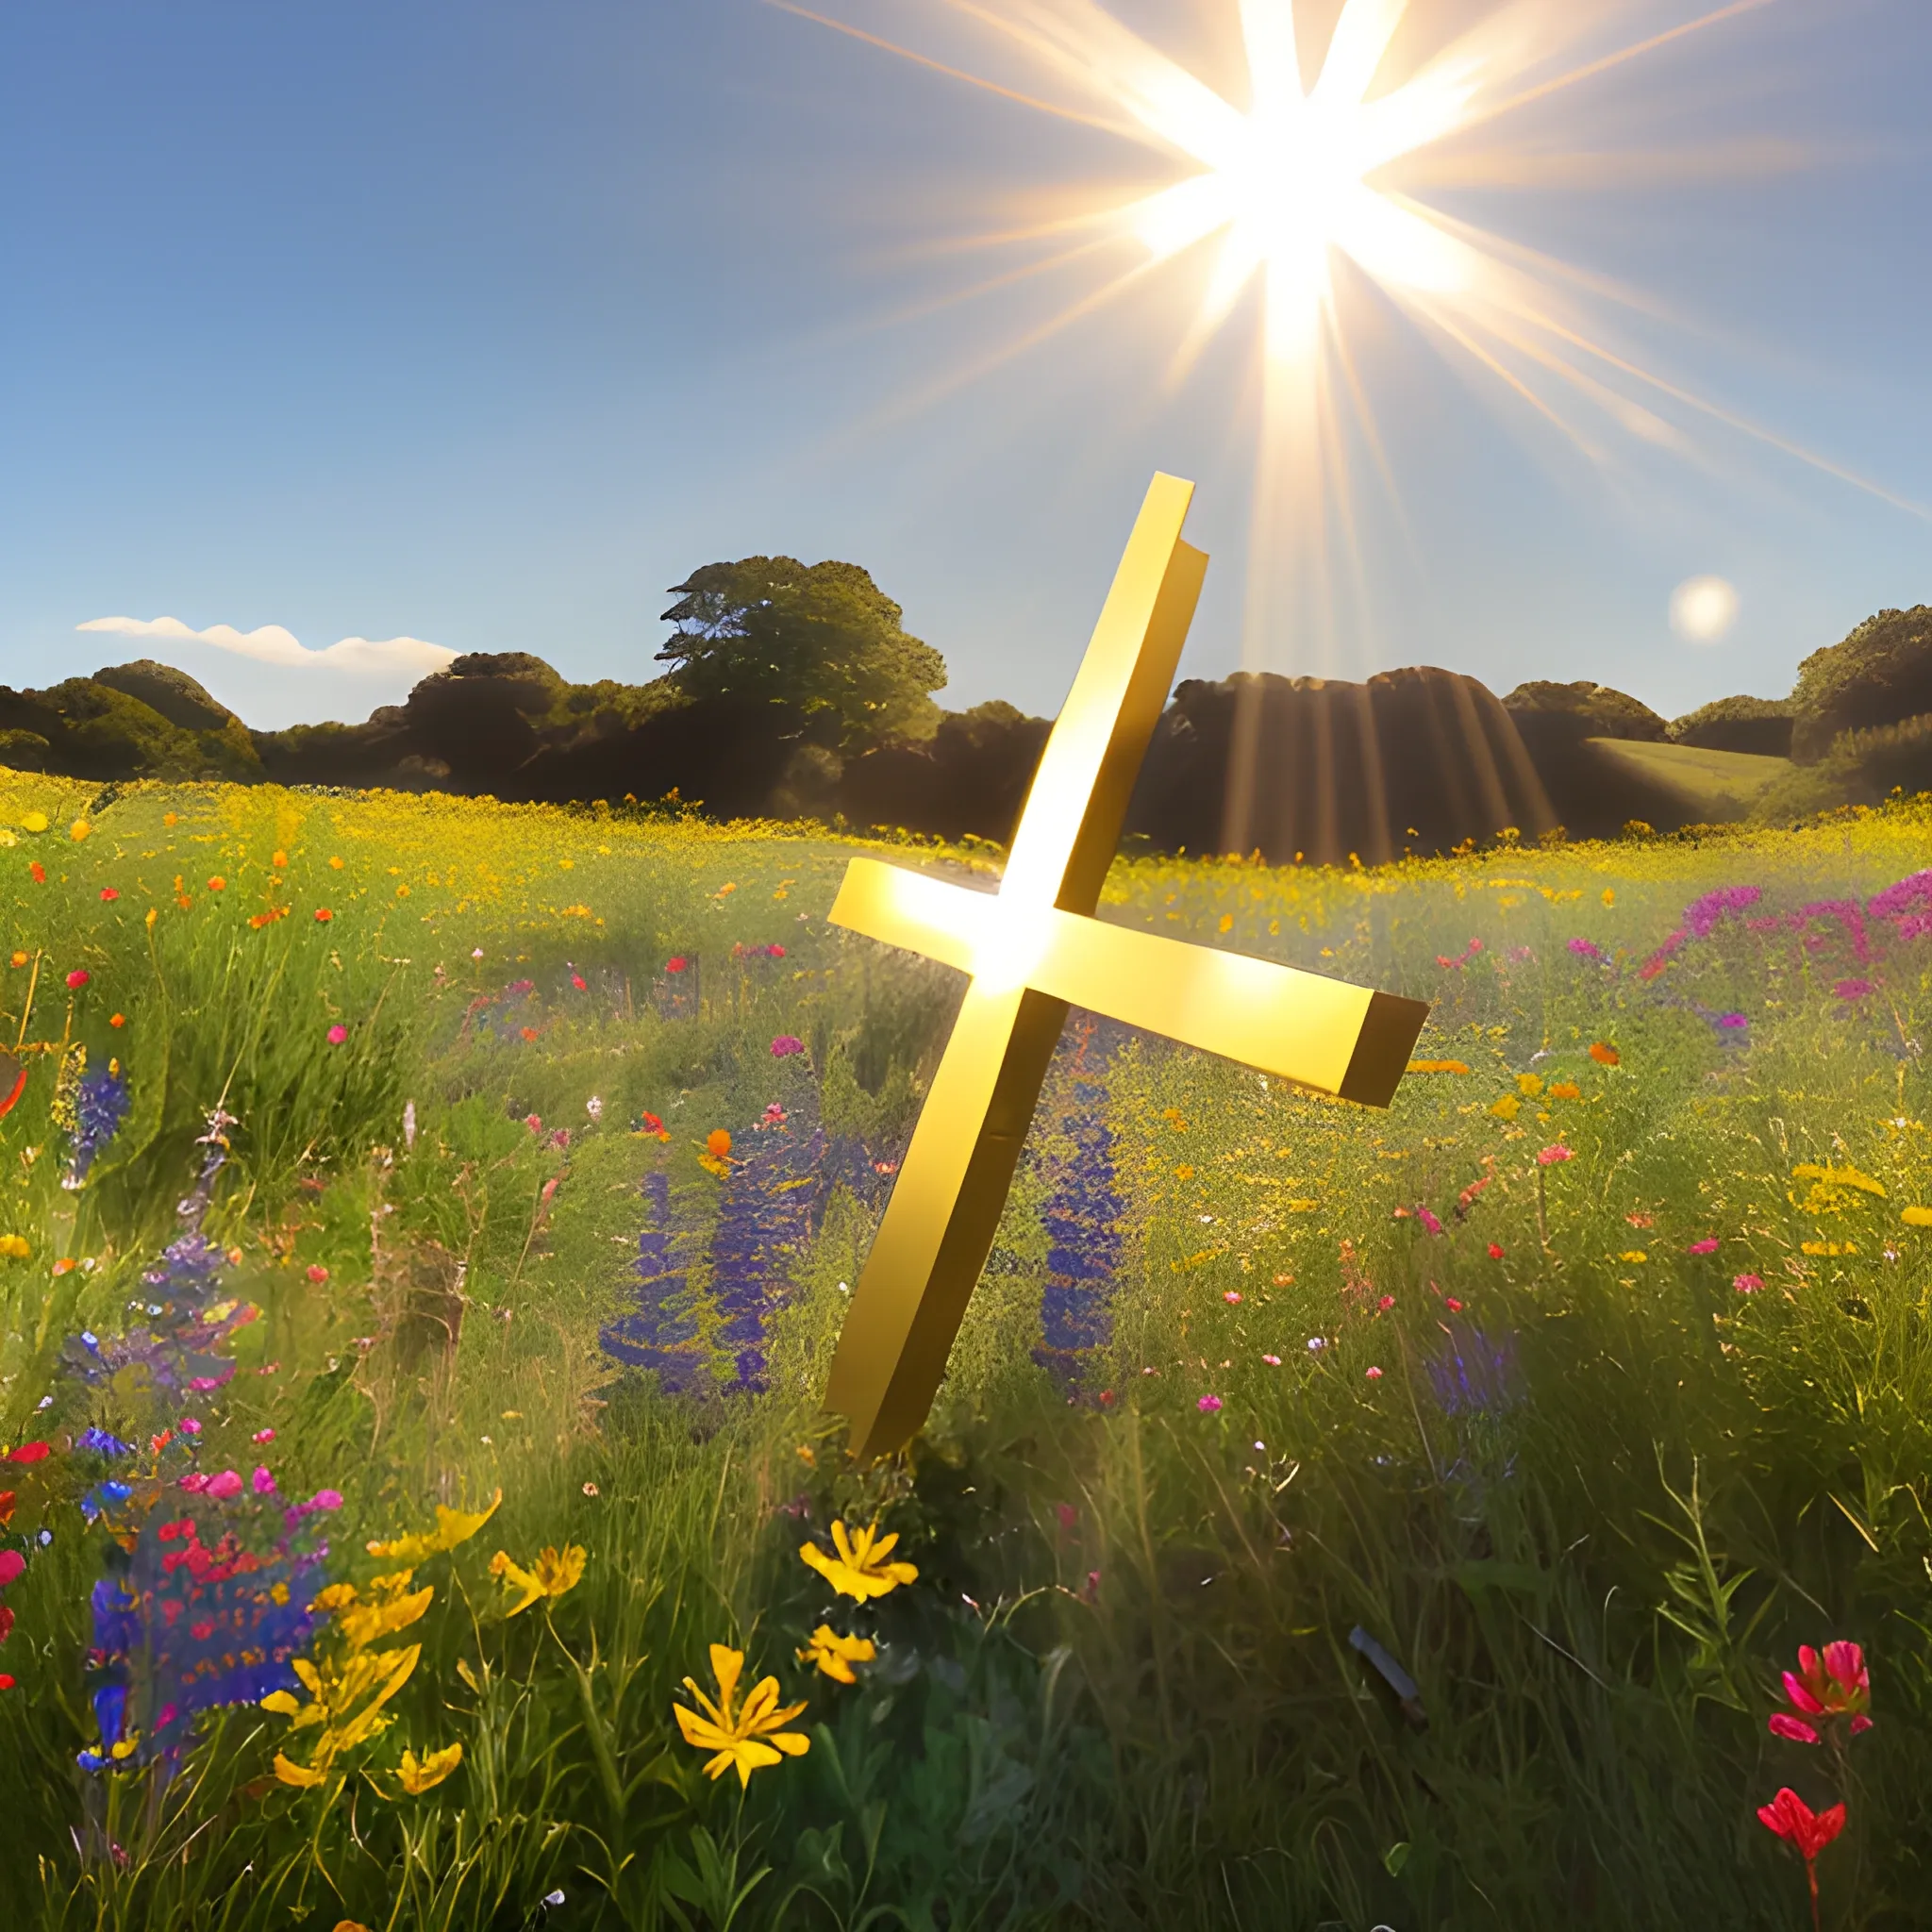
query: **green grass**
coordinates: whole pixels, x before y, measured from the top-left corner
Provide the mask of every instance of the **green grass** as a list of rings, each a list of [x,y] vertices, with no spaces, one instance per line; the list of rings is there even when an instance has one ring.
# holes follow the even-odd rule
[[[1924,1924],[1932,1692],[1932,1341],[1926,1093],[1932,941],[1865,915],[1866,961],[1828,900],[1864,900],[1924,863],[1925,808],[1843,816],[1808,831],[1542,849],[1348,874],[1146,860],[1115,867],[1103,914],[1432,999],[1417,1071],[1384,1115],[1324,1102],[1147,1039],[1059,1063],[929,1428],[903,1459],[855,1469],[817,1397],[887,1179],[946,1032],[949,975],[824,925],[850,843],[802,831],[436,800],[142,787],[116,797],[19,774],[0,779],[0,892],[18,950],[2,1023],[33,1043],[75,1041],[126,1069],[132,1110],[83,1188],[67,1191],[50,1053],[6,1120],[7,1225],[32,1252],[0,1263],[0,1443],[46,1439],[0,1543],[27,1555],[0,1662],[0,1874],[20,1923],[50,1927],[1019,1926],[1801,1926],[1803,1867],[1753,1816],[1782,1783],[1850,1815],[1818,1869],[1829,1925]],[[122,1335],[192,1177],[202,1118],[219,1101],[238,1119],[207,1224],[258,1319],[235,1333],[236,1378],[195,1399],[202,1471],[270,1464],[284,1495],[340,1490],[328,1574],[363,1586],[387,1564],[362,1547],[504,1494],[478,1535],[416,1565],[421,1657],[380,1730],[312,1791],[275,1779],[318,1734],[246,1705],[210,1715],[180,1763],[88,1774],[90,1594],[112,1553],[76,1501],[110,1466],[75,1443],[91,1423],[141,1441],[185,1410],[134,1375],[92,1388],[60,1366],[66,1337]],[[715,1641],[778,1677],[809,1752],[714,1785],[671,1713]],[[768,1389],[734,1390],[742,1237],[772,1200],[703,1164],[714,1128],[744,1158],[818,1125],[846,1178],[754,1256]],[[599,1334],[633,1304],[659,1174],[691,1302],[683,1394],[612,1362]],[[1796,1645],[1842,1636],[1867,1648],[1876,1724],[1842,1756],[1766,1732]],[[797,1551],[834,1518],[883,1521],[920,1576],[865,1608],[833,1598]],[[1067,1384],[1034,1359],[1071,1257],[1109,1255],[1108,1298]],[[585,1549],[582,1581],[512,1618],[491,1556],[529,1566],[544,1545]],[[793,1660],[821,1620],[877,1643],[849,1689]],[[1509,1353],[1474,1405],[1444,1387],[1445,1356],[1477,1332]],[[398,1758],[461,1742],[461,1768],[425,1796],[397,1793]],[[1741,885],[1763,895],[1672,945],[1700,894]],[[1408,1714],[1349,1640],[1359,1625],[1415,1680]],[[998,864],[908,844],[900,861]]]
[[[1592,739],[1586,741],[1601,758],[1625,766],[1637,776],[1657,786],[1678,799],[1704,823],[1724,823],[1742,819],[1764,790],[1793,769],[1788,758],[1675,744],[1614,739]]]

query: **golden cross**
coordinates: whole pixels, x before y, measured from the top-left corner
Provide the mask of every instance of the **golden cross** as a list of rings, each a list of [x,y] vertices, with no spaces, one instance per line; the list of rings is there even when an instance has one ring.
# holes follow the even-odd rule
[[[1090,644],[1041,758],[996,893],[983,892],[862,858],[851,860],[829,918],[839,925],[965,970],[971,981],[855,1292],[831,1369],[826,1406],[850,1419],[854,1452],[869,1458],[901,1447],[923,1424],[989,1251],[1046,1071],[1070,1004],[1228,1058],[1320,1091],[1375,1106],[1389,1105],[1428,1010],[1426,1004],[1101,921],[1094,916],[1140,765],[1163,706],[1198,599],[1208,558],[1180,538],[1193,485],[1158,474],[1145,498]]]

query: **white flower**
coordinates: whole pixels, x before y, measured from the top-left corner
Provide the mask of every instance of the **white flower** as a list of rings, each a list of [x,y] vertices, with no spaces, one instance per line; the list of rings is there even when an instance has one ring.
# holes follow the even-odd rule
[[[586,1112],[593,1123],[600,1122],[604,1111],[604,1103],[600,1096],[593,1095],[586,1102]]]

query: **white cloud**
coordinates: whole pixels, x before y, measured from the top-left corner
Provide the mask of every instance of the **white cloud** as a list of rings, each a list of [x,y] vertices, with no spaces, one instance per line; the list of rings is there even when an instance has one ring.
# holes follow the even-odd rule
[[[416,678],[445,668],[458,654],[452,649],[408,636],[375,641],[358,636],[346,638],[320,650],[304,646],[286,627],[270,625],[243,633],[225,624],[196,630],[170,615],[143,621],[123,615],[93,619],[75,626],[78,631],[200,643],[276,667],[335,672],[357,677],[392,677],[401,673]]]

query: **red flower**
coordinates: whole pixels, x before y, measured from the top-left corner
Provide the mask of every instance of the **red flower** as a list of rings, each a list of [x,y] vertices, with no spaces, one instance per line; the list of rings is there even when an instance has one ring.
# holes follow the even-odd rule
[[[11,1674],[5,1673],[0,1673],[0,1691],[8,1690],[16,1688],[16,1680]]]
[[[316,923],[325,924],[330,922],[333,916],[331,909],[325,908],[318,908],[313,914]]]
[[[103,887],[100,891],[100,899],[104,902],[111,903],[117,900],[120,895],[118,890],[111,887]]]
[[[16,1500],[16,1492],[12,1491],[0,1491],[0,1527],[6,1527],[10,1522]]]
[[[1821,1813],[1816,1813],[1790,1788],[1781,1788],[1769,1805],[1758,1807],[1757,1815],[1766,1827],[1793,1845],[1805,1859],[1815,1929],[1819,1924],[1819,1899],[1815,1863],[1816,1856],[1840,1833],[1846,1821],[1846,1807],[1842,1802]]]
[[[1843,1830],[1846,1815],[1842,1802],[1821,1813],[1814,1813],[1802,1798],[1789,1788],[1781,1788],[1771,1803],[1758,1808],[1759,1819],[1772,1832],[1792,1843],[1808,1863]]]
[[[1490,1258],[1499,1260],[1505,1257],[1505,1251],[1502,1246],[1494,1242],[1491,1242],[1488,1247],[1488,1252]]]
[[[15,1620],[15,1613],[11,1608],[0,1607],[0,1642],[4,1642],[11,1633]]]
[[[90,982],[91,975],[86,969],[75,968],[67,974],[65,982],[70,990],[78,990]]]
[[[683,972],[687,968],[688,960],[682,956],[672,957],[666,963],[666,972],[675,974]]]
[[[1809,1645],[1801,1645],[1798,1652],[1799,1673],[1784,1672],[1783,1682],[1787,1699],[1801,1716],[1794,1718],[1781,1712],[1774,1714],[1769,1724],[1774,1734],[1799,1742],[1815,1743],[1820,1740],[1817,1728],[1806,1720],[1849,1716],[1852,1736],[1871,1727],[1869,1673],[1859,1645],[1841,1640],[1826,1644],[1822,1655]]]
[[[39,861],[31,861],[29,869],[32,879],[37,884],[45,882],[46,874],[44,868]]]
[[[16,1463],[32,1463],[44,1459],[51,1452],[50,1444],[43,1441],[26,1442],[12,1451],[8,1459]]]

